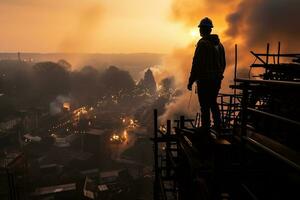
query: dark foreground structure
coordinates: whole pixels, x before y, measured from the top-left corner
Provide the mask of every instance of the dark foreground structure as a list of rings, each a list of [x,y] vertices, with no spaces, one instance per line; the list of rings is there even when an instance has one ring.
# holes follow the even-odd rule
[[[154,111],[154,151],[155,165],[154,200],[177,199],[241,199],[245,200],[268,199],[298,199],[300,195],[298,190],[300,185],[300,102],[300,54],[280,54],[280,42],[277,54],[269,54],[269,44],[266,53],[260,54],[251,52],[260,63],[256,63],[250,66],[249,75],[252,68],[261,68],[261,72],[256,79],[239,79],[235,77],[235,83],[231,86],[234,94],[219,94],[219,105],[221,109],[223,130],[221,134],[217,134],[213,129],[208,133],[201,132],[199,113],[195,119],[187,119],[183,116],[173,122],[168,120],[165,127],[159,127],[157,110]],[[292,62],[287,61],[292,58]]]

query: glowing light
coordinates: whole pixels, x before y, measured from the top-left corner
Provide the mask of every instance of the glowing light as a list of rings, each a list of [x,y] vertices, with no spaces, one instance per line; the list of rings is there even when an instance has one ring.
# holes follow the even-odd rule
[[[119,139],[119,136],[115,134],[113,134],[112,139],[117,140]]]
[[[193,39],[195,39],[199,37],[199,33],[198,29],[193,29],[191,30],[190,31],[190,35],[191,35]]]
[[[128,134],[126,130],[124,130],[123,135],[124,139],[127,140],[128,136]]]
[[[127,140],[127,133],[125,130],[122,135],[121,133],[120,135],[114,133],[110,138],[110,140],[111,142],[122,143]]]

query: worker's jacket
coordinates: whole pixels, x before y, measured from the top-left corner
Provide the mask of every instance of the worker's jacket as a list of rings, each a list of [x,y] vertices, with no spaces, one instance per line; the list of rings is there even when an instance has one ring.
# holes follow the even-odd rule
[[[213,34],[208,36],[204,37],[198,41],[193,59],[192,67],[190,75],[189,82],[191,84],[196,81],[198,80],[217,79],[222,79],[226,64],[225,57],[225,53],[223,45],[220,42],[218,35]]]

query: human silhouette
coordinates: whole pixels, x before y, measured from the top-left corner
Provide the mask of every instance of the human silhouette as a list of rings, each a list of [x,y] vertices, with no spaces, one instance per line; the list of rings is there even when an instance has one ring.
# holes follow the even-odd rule
[[[221,131],[221,120],[220,111],[217,102],[217,98],[221,85],[226,64],[225,56],[225,52],[224,48],[219,39],[218,35],[214,34],[211,34],[213,26],[212,22],[209,18],[205,17],[200,21],[199,28],[200,34],[202,38],[198,41],[194,55],[189,79],[187,88],[191,91],[193,83],[196,82],[197,84],[197,90],[201,111],[201,127],[205,130],[209,130],[211,125],[210,114],[210,110],[212,113],[213,120],[214,122],[214,126],[217,131]]]

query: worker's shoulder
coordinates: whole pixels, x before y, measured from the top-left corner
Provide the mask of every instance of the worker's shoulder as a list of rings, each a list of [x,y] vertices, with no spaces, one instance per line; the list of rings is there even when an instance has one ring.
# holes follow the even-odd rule
[[[209,45],[210,45],[210,41],[206,39],[203,38],[199,40],[197,44],[197,47],[205,47]]]

